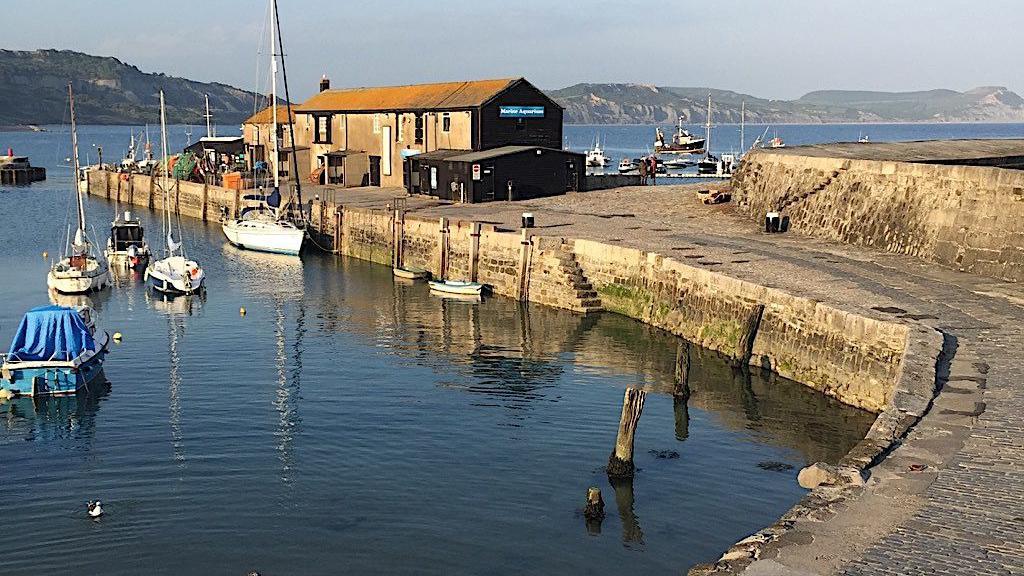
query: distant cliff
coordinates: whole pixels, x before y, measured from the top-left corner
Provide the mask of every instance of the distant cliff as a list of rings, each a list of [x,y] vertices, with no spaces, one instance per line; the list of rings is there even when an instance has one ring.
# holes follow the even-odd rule
[[[689,123],[703,123],[706,117],[707,95],[711,93],[713,101],[713,118],[715,122],[739,122],[742,101],[746,103],[747,121],[754,123],[902,122],[991,122],[1024,121],[1024,99],[1004,87],[982,87],[964,92],[949,90],[934,90],[913,92],[819,91],[809,93],[796,100],[770,100],[724,90],[704,88],[664,87],[638,84],[579,84],[547,93],[566,108],[566,121],[572,123],[607,124],[673,124],[680,115]]]
[[[204,124],[204,94],[208,94],[215,122],[223,124],[239,123],[253,112],[253,94],[221,83],[205,83],[153,73],[146,73],[113,57],[98,57],[71,51],[46,50],[30,51],[0,50],[0,125],[57,124],[67,121],[67,82],[72,81],[76,96],[76,115],[79,122],[85,124],[129,124],[156,123],[159,118],[159,90],[164,89],[167,104],[168,122]]]

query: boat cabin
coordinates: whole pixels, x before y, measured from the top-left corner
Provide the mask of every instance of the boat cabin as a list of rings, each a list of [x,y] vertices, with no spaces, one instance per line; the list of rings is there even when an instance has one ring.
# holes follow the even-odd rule
[[[144,229],[138,221],[116,221],[111,228],[110,245],[115,252],[128,252],[129,248],[133,246],[136,250],[140,250],[145,246],[144,237]]]

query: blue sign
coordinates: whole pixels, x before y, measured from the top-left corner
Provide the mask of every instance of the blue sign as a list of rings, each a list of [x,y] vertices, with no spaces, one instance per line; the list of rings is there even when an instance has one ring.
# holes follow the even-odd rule
[[[543,106],[500,106],[500,117],[515,118],[543,118],[545,110]]]

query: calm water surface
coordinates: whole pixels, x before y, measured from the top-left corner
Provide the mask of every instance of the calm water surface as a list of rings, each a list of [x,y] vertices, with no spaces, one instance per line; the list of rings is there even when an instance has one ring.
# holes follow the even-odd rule
[[[311,253],[297,259],[249,254],[226,246],[218,227],[187,220],[181,222],[188,251],[210,275],[206,297],[165,302],[148,295],[137,279],[121,278],[113,289],[91,298],[103,328],[125,334],[105,363],[110,387],[96,397],[0,403],[0,480],[5,487],[2,574],[242,574],[254,568],[265,574],[403,573],[408,574],[676,574],[695,562],[711,560],[731,543],[770,523],[803,495],[794,478],[800,467],[815,460],[837,460],[863,435],[873,418],[785,380],[734,370],[716,355],[694,348],[689,407],[673,400],[669,393],[679,339],[614,314],[585,317],[495,297],[478,304],[438,299],[420,285],[397,284],[386,267]],[[55,150],[58,134],[0,134],[0,146],[11,145],[50,170],[48,182],[0,191],[0,334],[5,346],[26,308],[46,303],[44,250],[57,255],[71,214],[70,178]],[[636,438],[638,474],[632,484],[612,487],[602,471],[614,441],[624,387],[651,388]],[[580,512],[587,486],[602,486],[609,514],[598,533],[588,531]],[[90,223],[101,233],[115,212],[112,202],[89,200]],[[116,129],[86,127],[83,141],[126,141]],[[102,499],[107,514],[95,523],[84,515],[88,499]],[[159,220],[145,212],[151,242],[158,238]]]

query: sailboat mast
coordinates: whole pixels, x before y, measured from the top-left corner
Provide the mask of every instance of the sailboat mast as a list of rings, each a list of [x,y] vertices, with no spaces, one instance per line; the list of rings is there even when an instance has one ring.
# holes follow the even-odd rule
[[[740,154],[743,154],[745,150],[745,100],[741,102],[741,111],[740,144]]]
[[[277,32],[279,53],[281,57],[281,69],[284,86],[286,104],[287,120],[291,151],[290,155],[291,163],[291,172],[294,176],[295,195],[301,216],[302,214],[302,205],[301,182],[298,169],[298,162],[295,145],[294,130],[292,108],[288,86],[287,71],[284,58],[283,40],[281,36],[277,5],[276,0],[272,0],[274,17]],[[276,100],[274,103],[276,110]]]
[[[163,190],[163,200],[162,205],[163,209],[162,222],[163,233],[165,244],[167,243],[170,230],[170,221],[167,196],[168,196],[168,175],[169,171],[168,150],[166,131],[166,118],[164,93],[161,89],[160,94],[160,111],[161,133],[161,139],[163,163],[163,171],[161,181],[161,187]],[[167,248],[168,252],[170,248],[168,244]]]
[[[69,82],[68,87],[70,111],[71,133],[73,153],[73,181],[75,184],[78,209],[79,230],[85,233],[85,214],[82,189],[78,184],[78,180],[80,176],[80,169],[78,143],[73,91],[71,82]]]
[[[211,125],[211,117],[210,109],[209,98],[208,94],[205,94],[205,115],[207,131],[207,137],[212,137],[213,135]]]
[[[278,127],[277,102],[277,73],[278,63],[277,58],[278,54],[277,47],[277,15],[276,2],[273,2],[273,7],[271,15],[271,33],[270,37],[271,47],[271,94],[272,128],[270,136],[272,140],[272,162],[274,189],[278,190],[280,185],[279,154]]]
[[[705,139],[706,155],[709,156],[711,155],[711,128],[712,106],[711,94],[709,92],[708,96],[708,100],[706,124],[706,137]]]

